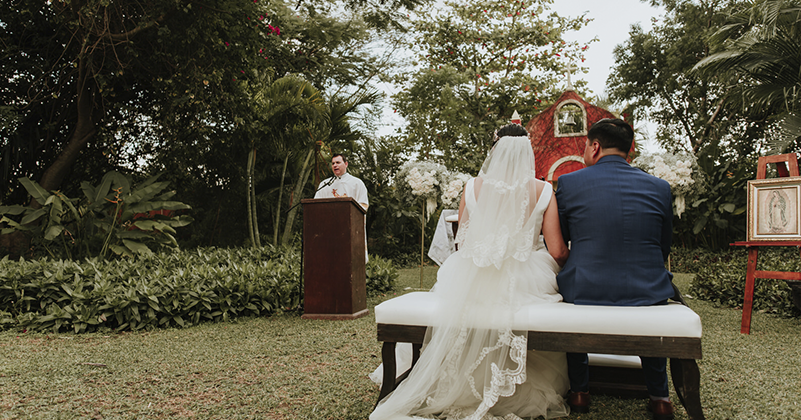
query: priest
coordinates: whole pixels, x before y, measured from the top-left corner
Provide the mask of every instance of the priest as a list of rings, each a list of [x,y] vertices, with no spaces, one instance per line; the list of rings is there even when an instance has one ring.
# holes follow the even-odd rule
[[[368,199],[367,190],[363,182],[359,179],[347,173],[348,163],[347,158],[341,154],[333,154],[331,165],[334,176],[322,181],[319,186],[314,198],[351,197],[355,199],[366,211],[369,204]]]

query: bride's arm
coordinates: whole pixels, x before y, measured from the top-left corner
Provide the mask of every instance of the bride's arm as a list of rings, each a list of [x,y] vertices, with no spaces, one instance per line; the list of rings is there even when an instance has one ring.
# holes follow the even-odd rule
[[[464,220],[463,215],[466,205],[465,199],[467,192],[467,181],[464,186],[463,192],[462,194],[458,212],[458,222],[460,226]],[[474,183],[473,187],[476,198],[477,197],[483,182],[482,178],[476,177],[473,182]]]
[[[553,195],[543,216],[542,233],[547,246],[548,251],[561,268],[564,265],[569,255],[569,250],[563,238],[561,231],[560,223],[558,215],[558,209],[555,195]]]

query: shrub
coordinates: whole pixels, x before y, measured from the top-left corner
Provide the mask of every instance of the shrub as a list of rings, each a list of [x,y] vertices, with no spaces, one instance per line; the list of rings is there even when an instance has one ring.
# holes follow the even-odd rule
[[[21,183],[39,206],[0,206],[0,226],[4,234],[18,230],[30,234],[35,245],[40,245],[53,258],[80,259],[84,257],[98,256],[102,259],[115,254],[120,256],[133,257],[135,253],[145,255],[163,247],[178,247],[175,229],[191,223],[193,219],[187,215],[173,215],[174,211],[189,210],[189,205],[170,199],[175,195],[174,191],[164,191],[170,183],[158,180],[158,176],[152,177],[133,187],[127,177],[115,171],[106,173],[98,187],[93,187],[87,181],[81,184],[84,197],[80,199],[70,198],[59,191],[46,191],[37,183],[26,178],[20,178]]]
[[[370,257],[366,267],[366,275],[367,291],[368,295],[374,295],[388,292],[394,289],[395,283],[399,275],[392,261],[374,255]]]
[[[747,252],[744,247],[724,251],[684,250],[675,253],[677,257],[672,269],[678,272],[696,273],[689,292],[695,297],[722,305],[738,308],[743,306],[747,259]],[[753,309],[786,317],[798,317],[801,312],[793,303],[791,288],[784,281],[768,279],[756,279],[754,291],[754,304]],[[801,261],[796,247],[764,247],[759,251],[758,270],[773,271],[801,271]]]
[[[96,258],[77,261],[48,259],[12,261],[7,257],[0,260],[0,329],[17,328],[24,330],[89,332],[100,330],[136,330],[163,327],[184,327],[207,321],[225,321],[236,317],[266,315],[297,309],[303,300],[300,291],[300,250],[296,247],[275,248],[269,246],[260,248],[219,249],[209,248],[144,255],[130,259],[103,261]],[[367,270],[367,294],[382,293],[391,290],[398,275],[392,262],[372,255]]]
[[[300,252],[267,247],[257,249],[199,249],[188,252],[173,252],[139,256],[135,259],[108,261],[89,259],[80,262],[44,259],[14,262],[5,257],[0,263],[0,326],[43,331],[63,331],[86,332],[100,329],[125,330],[160,327],[193,325],[203,321],[221,321],[240,316],[266,315],[298,307],[300,302],[299,286]]]

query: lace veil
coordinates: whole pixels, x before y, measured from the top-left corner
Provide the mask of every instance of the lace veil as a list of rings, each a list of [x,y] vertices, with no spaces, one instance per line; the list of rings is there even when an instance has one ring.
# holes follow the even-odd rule
[[[496,144],[485,161],[479,175],[482,183],[475,206],[463,214],[458,235],[460,250],[451,256],[440,269],[434,292],[439,296],[435,326],[428,329],[421,357],[406,380],[375,409],[370,419],[440,418],[457,419],[491,419],[508,414],[493,408],[500,398],[514,394],[516,386],[526,381],[526,334],[510,330],[518,307],[517,282],[536,280],[517,277],[526,272],[521,266],[537,248],[535,241],[540,233],[544,208],[550,198],[549,184],[541,195],[545,202],[537,206],[533,152],[527,137],[503,137]],[[553,274],[559,267],[554,263],[544,269]]]
[[[460,221],[459,240],[462,258],[472,258],[474,263],[480,267],[493,265],[499,268],[501,263],[509,257],[522,262],[528,258],[534,238],[538,237],[541,224],[541,214],[531,214],[537,198],[529,196],[535,189],[535,172],[533,152],[528,137],[502,137],[492,149],[484,163],[478,177],[483,180],[481,191],[474,210],[463,215],[464,220]]]

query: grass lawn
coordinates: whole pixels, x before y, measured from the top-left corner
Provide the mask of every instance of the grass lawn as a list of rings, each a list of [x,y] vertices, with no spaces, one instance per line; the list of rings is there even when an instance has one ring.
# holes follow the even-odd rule
[[[32,334],[13,332],[0,332],[0,419],[235,418],[282,419],[366,419],[374,405],[379,389],[366,377],[380,362],[380,345],[376,340],[372,307],[393,295],[368,299],[371,315],[354,321],[305,321],[295,314],[202,325],[190,328],[115,334]],[[801,419],[801,319],[781,319],[755,312],[750,336],[739,334],[741,312],[690,299],[689,304],[702,318],[704,329],[704,359],[700,361],[702,402],[707,419]],[[644,401],[596,397],[590,414],[570,415],[569,419],[650,419]],[[419,269],[401,270],[398,295],[407,287],[419,288]],[[423,286],[430,287],[435,280],[436,267],[427,267]],[[676,275],[676,282],[682,290],[688,290],[689,275]],[[684,409],[678,408],[677,419],[687,419]]]

